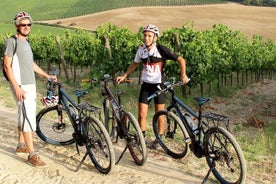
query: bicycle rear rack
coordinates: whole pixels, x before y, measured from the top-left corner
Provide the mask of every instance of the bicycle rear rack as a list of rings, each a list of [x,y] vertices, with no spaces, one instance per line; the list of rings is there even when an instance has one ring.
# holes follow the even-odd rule
[[[222,126],[226,128],[228,130],[229,130],[229,126],[230,118],[227,116],[218,114],[211,112],[203,112],[202,114],[202,118],[206,118],[207,126],[209,127],[210,125],[214,125],[216,127]]]
[[[86,102],[83,102],[78,105],[78,106],[81,110],[82,108],[82,113],[85,114],[83,115],[88,117],[92,115],[93,115],[99,119],[101,121],[102,121],[101,114],[101,108],[94,106]]]

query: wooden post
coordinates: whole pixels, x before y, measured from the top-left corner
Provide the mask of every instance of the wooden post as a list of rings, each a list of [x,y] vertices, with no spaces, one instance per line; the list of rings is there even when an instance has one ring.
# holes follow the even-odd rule
[[[55,39],[57,44],[58,49],[58,53],[59,53],[63,69],[64,69],[65,76],[67,81],[69,81],[69,77],[66,66],[66,62],[64,58],[64,55],[63,55],[61,46],[59,37],[58,36],[54,37],[57,39]]]

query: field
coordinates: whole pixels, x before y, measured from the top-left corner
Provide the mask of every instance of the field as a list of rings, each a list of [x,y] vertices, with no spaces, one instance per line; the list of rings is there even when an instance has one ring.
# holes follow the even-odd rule
[[[114,9],[129,7],[154,6],[164,6],[197,5],[217,3],[223,3],[227,1],[223,0],[169,0],[148,0],[144,1],[136,0],[107,0],[103,1],[95,0],[58,0],[60,1],[52,0],[42,1],[32,0],[28,0],[28,3],[20,3],[16,0],[12,0],[6,1],[2,0],[0,3],[1,10],[0,13],[0,21],[11,21],[11,17],[13,17],[16,12],[24,10],[30,13],[34,18],[34,20],[46,20],[64,18],[73,17],[81,15],[85,15]]]
[[[181,27],[188,22],[193,22],[194,28],[197,30],[211,29],[214,24],[222,24],[226,25],[231,29],[240,31],[250,38],[254,35],[262,35],[264,39],[276,39],[276,8],[246,6],[233,3],[229,3],[225,4],[221,4],[197,6],[185,6],[163,7],[142,7],[118,9],[114,10],[96,13],[94,14],[70,18],[47,21],[45,23],[55,24],[61,21],[61,25],[68,26],[73,24],[77,27],[95,31],[99,25],[109,22],[120,27],[126,26],[130,28],[133,32],[137,32],[140,27],[150,23],[155,24],[160,28],[161,32],[172,27]]]

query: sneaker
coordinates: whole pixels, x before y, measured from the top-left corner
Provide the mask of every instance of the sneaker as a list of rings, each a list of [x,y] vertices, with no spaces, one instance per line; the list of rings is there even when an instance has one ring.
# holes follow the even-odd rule
[[[161,147],[160,146],[160,145],[157,139],[156,139],[153,141],[146,140],[146,145],[149,149],[156,150]]]
[[[28,149],[24,146],[25,147],[17,147],[16,150],[16,154],[19,155],[29,153]]]
[[[27,163],[33,166],[38,167],[46,167],[47,166],[45,162],[44,164],[43,160],[42,162],[38,154],[33,155],[31,158],[28,157]]]
[[[159,142],[156,138],[151,144],[150,149],[157,150],[160,146]]]

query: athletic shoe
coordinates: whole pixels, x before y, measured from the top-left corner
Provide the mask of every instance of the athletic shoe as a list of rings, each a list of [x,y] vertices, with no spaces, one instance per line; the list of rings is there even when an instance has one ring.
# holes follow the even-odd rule
[[[25,147],[17,147],[16,150],[16,154],[19,155],[29,153],[28,149],[24,146]]]
[[[28,157],[27,163],[33,166],[38,167],[46,167],[47,166],[45,162],[44,164],[43,160],[42,162],[38,154],[33,155],[31,158]]]
[[[159,142],[156,138],[152,143],[150,148],[154,150],[157,150],[160,146]]]

